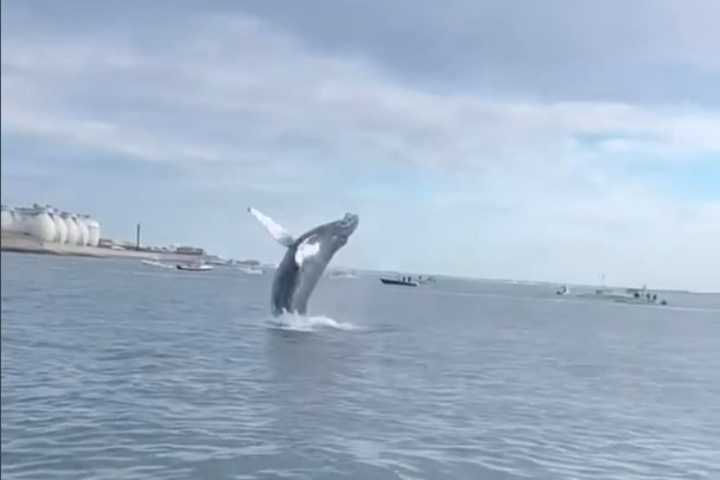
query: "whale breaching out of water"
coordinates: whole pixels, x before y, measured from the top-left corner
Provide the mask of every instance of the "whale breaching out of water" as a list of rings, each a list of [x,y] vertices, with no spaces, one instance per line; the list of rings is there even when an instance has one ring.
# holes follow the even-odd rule
[[[296,239],[272,219],[250,206],[247,210],[261,223],[274,239],[287,248],[286,252],[274,275],[271,297],[272,313],[277,316],[287,313],[306,314],[308,300],[318,281],[335,253],[346,244],[348,239],[358,226],[359,216],[347,212],[342,219],[321,225],[312,229]]]

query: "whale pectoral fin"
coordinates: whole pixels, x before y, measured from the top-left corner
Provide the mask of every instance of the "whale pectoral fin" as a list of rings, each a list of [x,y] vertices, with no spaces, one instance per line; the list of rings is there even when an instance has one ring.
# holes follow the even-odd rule
[[[263,214],[257,210],[249,206],[248,212],[256,218],[263,226],[272,237],[282,245],[289,247],[295,242],[294,238],[284,228],[269,217]]]

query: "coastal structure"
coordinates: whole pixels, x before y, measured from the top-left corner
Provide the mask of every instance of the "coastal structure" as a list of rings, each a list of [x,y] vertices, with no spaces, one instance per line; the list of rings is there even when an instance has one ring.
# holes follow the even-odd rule
[[[49,205],[42,206],[35,203],[32,207],[16,207],[2,206],[2,239],[1,246],[3,251],[63,255],[99,257],[119,257],[188,262],[195,262],[213,259],[219,265],[228,262],[206,253],[205,249],[187,245],[153,246],[140,244],[140,224],[137,225],[136,241],[124,241],[101,237],[101,227],[99,222],[90,215],[62,211]]]
[[[204,249],[196,247],[188,246],[180,246],[176,248],[176,252],[181,254],[194,255],[205,255],[205,253]]]
[[[49,205],[43,206],[36,204],[31,207],[16,207],[2,206],[1,217],[2,250],[14,252],[97,257],[119,257],[174,261],[197,261],[206,257],[205,249],[189,246],[177,247],[139,246],[139,236],[133,241],[119,241],[101,237],[101,227],[99,222],[90,215],[62,211]]]
[[[54,243],[63,245],[90,246],[94,247],[98,246],[100,237],[100,223],[88,214],[76,214],[60,210],[48,205],[42,206],[36,204],[31,207],[22,207],[14,208],[2,205],[2,233],[31,237],[33,239],[43,243]]]

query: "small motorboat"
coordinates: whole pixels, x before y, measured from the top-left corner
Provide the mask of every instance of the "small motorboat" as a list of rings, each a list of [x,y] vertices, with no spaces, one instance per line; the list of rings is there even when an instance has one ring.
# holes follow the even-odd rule
[[[556,295],[567,295],[570,293],[570,289],[566,286],[568,285],[563,285],[560,289],[556,291]]]
[[[408,276],[406,277],[404,276],[399,278],[395,278],[381,277],[380,280],[383,284],[390,285],[407,286],[411,287],[415,287],[419,286],[419,282],[414,280]]]
[[[254,267],[248,266],[239,266],[238,269],[239,270],[244,273],[250,275],[262,275],[265,273],[262,269]]]
[[[668,305],[667,300],[663,299],[659,299],[657,293],[651,293],[645,285],[642,289],[634,288],[617,289],[607,288],[597,289],[594,294],[583,294],[581,297],[608,300],[620,303],[653,305],[651,304]]]
[[[178,270],[191,271],[208,271],[214,268],[212,265],[204,264],[177,264],[176,267]]]

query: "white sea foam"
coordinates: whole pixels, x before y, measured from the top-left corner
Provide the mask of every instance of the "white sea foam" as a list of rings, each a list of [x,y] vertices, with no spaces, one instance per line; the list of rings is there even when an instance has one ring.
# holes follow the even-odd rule
[[[325,316],[320,315],[316,316],[304,316],[296,314],[285,314],[268,321],[269,326],[273,328],[294,331],[310,332],[328,328],[348,331],[357,329],[354,325],[348,322],[341,322]]]

